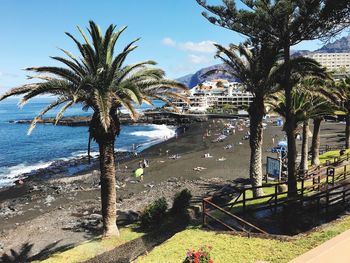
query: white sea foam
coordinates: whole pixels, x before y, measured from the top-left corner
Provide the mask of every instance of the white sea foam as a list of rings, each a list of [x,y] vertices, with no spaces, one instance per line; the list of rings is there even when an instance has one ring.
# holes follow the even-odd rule
[[[154,129],[155,130],[147,131],[139,131],[131,132],[130,135],[136,136],[140,136],[147,137],[150,139],[154,140],[161,139],[168,139],[175,136],[175,127],[172,127],[164,125],[151,125]]]
[[[53,162],[54,161],[51,161],[47,162],[41,162],[34,164],[30,164],[24,163],[9,167],[4,167],[1,169],[0,178],[0,187],[12,185],[17,179],[22,178],[24,178],[20,176],[23,174],[29,173],[35,170],[46,168],[50,166]]]
[[[56,160],[66,161],[87,156],[87,150],[80,150],[72,153],[69,157],[61,158],[53,160],[46,162],[40,162],[33,164],[24,163],[9,167],[4,167],[0,168],[0,188],[13,185],[16,180],[23,178],[23,174],[29,173],[35,170],[46,168],[53,164]],[[175,131],[176,127],[174,127],[163,125],[155,125],[151,124],[152,130],[146,131],[135,131],[130,133],[131,136],[146,137],[146,139],[143,143],[136,145],[136,151],[139,152],[149,147],[167,139],[169,139],[175,136]],[[117,147],[118,151],[132,151],[132,145],[119,148]],[[97,157],[100,153],[96,151],[91,152],[91,157]],[[67,171],[69,172],[76,171],[74,167],[70,167],[71,171]],[[78,170],[82,170],[79,166]]]

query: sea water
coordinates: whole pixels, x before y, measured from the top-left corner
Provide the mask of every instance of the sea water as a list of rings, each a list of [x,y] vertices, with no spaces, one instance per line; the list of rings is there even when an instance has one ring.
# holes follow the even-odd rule
[[[87,155],[88,131],[88,127],[79,127],[57,126],[50,124],[38,124],[29,137],[27,134],[29,124],[23,124],[9,123],[13,121],[27,119],[31,119],[43,109],[47,105],[55,99],[47,98],[34,99],[21,109],[17,105],[19,99],[11,98],[0,103],[0,187],[11,185],[21,174],[28,173],[34,170],[47,167],[55,161],[60,160],[67,160],[80,157]],[[136,147],[138,151],[142,150],[167,138],[174,136],[176,128],[163,125],[122,125],[120,135],[116,141],[116,150],[123,151],[129,151]],[[67,111],[64,116],[83,116],[90,115],[92,112],[85,112],[81,110],[81,106],[77,105]],[[98,154],[98,148],[95,142],[92,145],[92,155]],[[46,117],[53,117],[57,113],[58,109],[54,109],[52,112],[47,114]],[[148,107],[143,105],[138,110],[143,110]],[[161,106],[161,102],[157,102],[154,106]]]

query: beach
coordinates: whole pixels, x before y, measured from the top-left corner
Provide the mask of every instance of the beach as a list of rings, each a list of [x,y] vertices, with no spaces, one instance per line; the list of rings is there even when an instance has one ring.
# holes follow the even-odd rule
[[[247,182],[249,172],[249,158],[250,154],[249,141],[243,139],[249,128],[245,127],[230,134],[221,142],[214,142],[221,134],[229,120],[212,119],[207,122],[199,122],[188,125],[182,133],[172,138],[150,147],[131,158],[117,163],[117,192],[118,224],[122,225],[133,221],[139,211],[157,198],[164,196],[170,205],[175,193],[187,188],[192,192],[193,202],[200,201],[203,196],[210,194],[227,184]],[[89,239],[99,234],[101,226],[99,177],[98,166],[94,165],[89,171],[79,173],[74,176],[53,176],[46,178],[35,177],[25,180],[23,184],[0,190],[0,254],[8,252],[12,249],[19,251],[23,244],[34,244],[30,253],[34,255],[39,254],[46,246],[51,245],[49,253],[65,246],[73,245]],[[321,144],[342,145],[344,124],[332,122],[325,122],[322,127]],[[264,165],[267,155],[274,157],[277,155],[267,151],[273,146],[272,136],[276,138],[275,143],[284,138],[284,134],[281,127],[268,122],[264,131],[263,158]],[[144,179],[141,183],[133,176],[133,172],[144,158],[149,161],[149,167],[144,169]]]

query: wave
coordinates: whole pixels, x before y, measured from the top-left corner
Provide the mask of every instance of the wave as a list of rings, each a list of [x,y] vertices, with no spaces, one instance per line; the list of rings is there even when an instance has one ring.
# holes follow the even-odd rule
[[[130,135],[143,137],[147,137],[150,139],[166,139],[171,138],[175,136],[175,127],[168,126],[163,124],[164,125],[159,125],[151,124],[150,126],[155,129],[148,131],[135,131],[130,133]]]
[[[29,163],[25,162],[17,165],[6,167],[0,167],[0,188],[13,185],[16,180],[24,178],[25,174],[31,173],[35,171],[35,170],[47,168],[53,164],[58,161],[65,161],[69,162],[70,160],[79,159],[83,157],[87,157],[87,150],[79,150],[73,152],[67,157],[54,159],[49,161],[41,161],[37,163]],[[169,139],[175,136],[175,131],[176,127],[161,125],[149,124],[151,125],[144,125],[151,129],[144,131],[134,131],[129,133],[127,137],[132,136],[140,137],[135,141],[139,141],[139,143],[131,143],[133,140],[130,141],[130,145],[125,145],[121,147],[117,146],[116,150],[121,152],[126,151],[134,151],[140,152],[147,148],[148,148],[167,139]],[[80,171],[86,166],[79,165],[79,167],[68,167],[67,173],[70,174]],[[92,157],[97,157],[100,153],[97,151],[92,151],[91,154]]]
[[[0,187],[13,185],[12,184],[18,179],[23,178],[23,176],[21,177],[21,175],[29,173],[35,170],[46,168],[50,166],[54,161],[49,161],[47,162],[41,162],[34,164],[22,163],[14,166],[1,168],[0,173]]]

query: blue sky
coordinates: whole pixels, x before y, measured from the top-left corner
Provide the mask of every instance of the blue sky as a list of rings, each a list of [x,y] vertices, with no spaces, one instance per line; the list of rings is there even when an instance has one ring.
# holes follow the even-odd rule
[[[202,9],[194,0],[178,0],[174,1],[164,0],[127,0],[62,0],[58,1],[38,0],[2,0],[0,14],[1,34],[0,47],[0,93],[9,88],[26,83],[26,72],[21,69],[31,66],[58,65],[48,57],[61,54],[57,47],[63,48],[77,54],[75,47],[72,42],[63,32],[67,31],[77,36],[78,34],[76,26],[86,27],[91,19],[98,23],[104,31],[110,23],[116,24],[118,28],[127,24],[128,28],[121,39],[118,47],[122,47],[127,43],[140,36],[139,48],[129,57],[127,62],[131,63],[149,59],[157,61],[159,66],[165,70],[169,78],[176,78],[194,72],[203,67],[217,63],[214,59],[214,50],[211,43],[215,42],[225,45],[229,43],[238,43],[244,40],[242,36],[211,24],[201,15]],[[321,42],[315,42],[301,43],[297,48],[308,49],[312,50],[321,47]],[[216,4],[221,2],[216,0]]]

